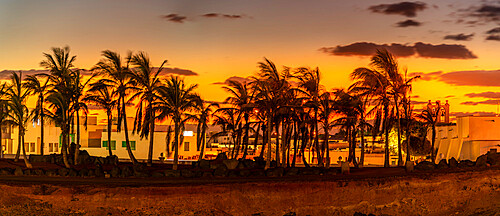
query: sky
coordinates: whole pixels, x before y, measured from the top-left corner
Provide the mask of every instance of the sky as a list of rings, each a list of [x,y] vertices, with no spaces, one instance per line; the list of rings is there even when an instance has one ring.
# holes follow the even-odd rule
[[[279,66],[319,68],[322,74],[322,84],[329,90],[348,87],[352,82],[348,76],[357,67],[369,67],[370,58],[377,48],[385,48],[397,56],[401,71],[407,70],[409,76],[420,75],[422,78],[413,83],[412,96],[417,108],[430,100],[448,100],[453,114],[497,114],[500,95],[500,1],[445,0],[435,1],[348,0],[147,0],[0,0],[0,79],[7,77],[10,71],[27,70],[42,70],[39,64],[43,59],[43,52],[50,52],[51,47],[71,46],[71,53],[77,56],[75,67],[89,69],[99,61],[101,51],[108,49],[116,51],[124,55],[129,51],[147,51],[154,65],[159,66],[164,59],[168,60],[169,73],[184,75],[187,83],[199,85],[198,91],[205,100],[221,101],[227,96],[220,86],[229,78],[239,79],[254,75],[258,70],[257,63],[266,57]]]

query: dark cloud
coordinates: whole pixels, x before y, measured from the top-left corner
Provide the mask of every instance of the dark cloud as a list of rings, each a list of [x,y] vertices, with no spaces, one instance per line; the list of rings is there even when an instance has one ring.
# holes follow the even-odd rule
[[[243,18],[243,15],[232,15],[228,14],[212,13],[208,13],[201,16],[204,16],[202,17],[212,18],[216,18],[218,17],[232,19],[236,19]]]
[[[247,83],[253,81],[249,78],[246,78],[237,76],[234,76],[230,77],[223,82],[216,82],[211,84],[224,85],[225,85],[229,83],[229,81],[235,81],[245,83]]]
[[[420,22],[409,19],[407,20],[396,23],[396,27],[417,27],[422,25],[422,23]]]
[[[412,100],[411,103],[411,104],[415,105],[419,105],[426,104],[429,102],[427,101],[416,101]]]
[[[444,98],[452,98],[456,96],[454,95],[449,95]]]
[[[323,52],[331,55],[350,56],[370,56],[375,54],[377,49],[386,49],[397,57],[408,57],[416,55],[420,57],[431,58],[458,59],[469,59],[478,58],[474,54],[463,45],[453,44],[443,44],[435,45],[418,42],[413,45],[409,45],[394,43],[390,44],[377,44],[369,42],[358,42],[343,46],[339,45],[335,47],[325,47],[318,49]]]
[[[500,99],[500,92],[495,92],[487,91],[489,92],[473,93],[465,94],[465,96],[472,98],[478,97],[485,98],[496,99]]]
[[[163,68],[162,73],[165,74],[173,74],[187,76],[195,76],[199,75],[197,73],[187,69],[175,68]]]
[[[481,25],[488,24],[493,22],[496,23],[500,23],[500,5],[496,2],[487,2],[480,5],[474,5],[464,9],[460,9],[453,15],[458,15],[457,23],[462,24],[467,24],[472,26],[477,25]]]
[[[471,34],[467,34],[459,33],[461,34],[451,35],[447,35],[443,38],[446,40],[450,40],[463,41],[468,41],[472,39],[474,35],[473,33]]]
[[[180,23],[183,23],[187,17],[185,16],[181,16],[177,14],[168,14],[170,15],[165,15],[161,17],[165,19],[168,21]]]
[[[500,41],[500,35],[490,35],[486,37],[486,40]]]
[[[387,4],[383,4],[371,6],[367,9],[375,13],[381,13],[391,15],[389,14],[402,15],[408,17],[415,17],[417,14],[417,12],[422,11],[427,8],[427,7],[426,3],[420,2],[399,2],[401,3]]]
[[[494,100],[488,99],[490,100],[481,101],[475,102],[477,101],[468,101],[460,103],[462,105],[473,105],[473,106],[482,104],[483,105],[499,105],[500,103],[500,101],[498,100]]]
[[[445,73],[441,75],[435,77],[436,79],[444,82],[449,84],[461,86],[500,86],[500,70],[493,70],[489,71],[481,70],[474,71],[460,71]]]
[[[495,34],[500,33],[500,27],[496,27],[496,28],[491,29],[486,32],[486,34]]]
[[[22,72],[22,74],[23,78],[24,78],[29,75],[34,75],[46,73],[50,73],[49,72],[48,70],[38,70],[32,69],[30,70],[6,70],[0,71],[0,80],[10,80],[12,73],[13,72],[17,73]],[[91,74],[91,72],[90,71],[82,69],[80,69],[80,74],[86,76]]]

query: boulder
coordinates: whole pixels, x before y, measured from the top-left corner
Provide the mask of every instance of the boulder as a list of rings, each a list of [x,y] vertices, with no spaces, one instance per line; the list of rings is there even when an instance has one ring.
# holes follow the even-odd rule
[[[145,172],[134,172],[133,175],[134,177],[143,178],[149,177],[149,173]]]
[[[287,171],[286,169],[285,176],[295,176],[299,174],[299,169],[294,167],[293,168],[289,168]]]
[[[449,167],[452,168],[457,168],[458,166],[458,162],[453,156],[450,160],[449,158]]]
[[[41,169],[34,169],[32,173],[35,175],[40,176],[41,176],[45,175],[44,171]]]
[[[105,164],[117,165],[118,163],[118,157],[115,155],[111,155],[113,156],[107,156],[105,159]]]
[[[412,161],[407,161],[405,164],[405,171],[408,172],[413,172],[414,170],[414,162]]]
[[[446,169],[450,167],[448,165],[446,159],[441,159],[438,164],[437,167],[437,169]]]
[[[210,161],[208,160],[203,159],[199,161],[198,166],[201,169],[210,169]]]
[[[332,167],[330,168],[326,170],[325,169],[325,174],[328,175],[336,175],[340,173],[340,170],[338,168],[334,168]]]
[[[209,178],[213,177],[213,172],[205,171],[203,173],[202,171],[202,176],[200,177]]]
[[[164,176],[167,177],[179,177],[181,176],[181,172],[178,170],[165,170],[164,172]]]
[[[490,151],[486,154],[487,156],[487,163],[493,166],[496,165],[500,165],[500,153],[498,153],[495,151]]]
[[[248,159],[243,160],[242,162],[245,167],[246,168],[253,169],[257,167],[257,163],[255,161]]]
[[[160,177],[164,177],[164,173],[163,172],[159,172],[157,171],[152,173],[152,177],[159,178]]]
[[[269,177],[279,177],[283,176],[284,172],[284,168],[280,167],[275,167],[277,168],[271,168],[266,170],[266,176]]]
[[[223,177],[227,176],[228,172],[228,169],[226,165],[224,164],[220,164],[215,168],[214,172],[214,176],[217,177]]]
[[[32,163],[46,162],[45,159],[46,158],[42,155],[37,155],[31,154],[33,155],[29,155],[29,161]]]
[[[120,178],[121,177],[129,177],[133,175],[133,173],[132,169],[128,166],[125,166],[121,168]]]
[[[61,168],[57,170],[59,171],[57,172],[59,176],[67,176],[69,172],[69,169],[65,168]]]
[[[311,167],[308,167],[301,169],[300,172],[302,175],[320,175],[321,171],[317,168]]]
[[[350,173],[350,169],[349,162],[345,162],[341,161],[340,163],[342,164],[340,164],[341,170],[341,174],[348,174]]]
[[[239,163],[239,161],[235,159],[228,159],[230,160],[225,160],[221,161],[224,163],[222,164],[225,164],[228,169],[233,170],[231,169],[236,169]]]
[[[196,175],[195,174],[192,170],[188,169],[182,169],[181,172],[181,176],[187,178],[192,178]]]
[[[227,176],[228,177],[239,177],[240,175],[238,170],[229,170]]]
[[[54,169],[50,169],[46,171],[45,174],[47,176],[57,176],[58,170]]]
[[[95,177],[99,177],[98,178],[106,176],[105,175],[105,174],[101,166],[97,166],[95,170],[94,171]]]
[[[265,176],[266,174],[265,170],[261,169],[258,169],[251,172],[252,177],[253,176]]]
[[[435,168],[435,164],[433,162],[427,161],[423,161],[419,163],[415,166],[416,171],[417,170],[426,171],[434,170]]]
[[[89,169],[88,172],[88,177],[96,177],[96,173],[95,170],[91,169]]]
[[[265,162],[264,158],[260,157],[254,157],[255,167],[256,168],[264,168],[266,164],[266,160]]]
[[[13,174],[13,170],[9,168],[3,168],[1,169],[0,170],[0,175],[11,175]]]
[[[248,169],[241,169],[239,172],[239,176],[243,177],[247,177],[251,175],[251,171]]]
[[[68,176],[73,177],[74,177],[78,176],[78,173],[75,169],[71,168],[70,170],[69,168]]]
[[[29,175],[27,176],[31,175],[34,175],[34,173],[32,169],[27,169],[23,171],[24,176],[25,175]]]
[[[461,160],[458,165],[459,168],[463,168],[474,167],[475,164],[473,164],[475,163],[469,160]]]
[[[476,159],[476,161],[475,166],[478,167],[486,167],[488,166],[487,161],[487,155],[482,155],[480,156]]]
[[[115,178],[120,177],[121,173],[121,171],[119,167],[117,166],[113,166],[110,172],[111,177]]]
[[[20,176],[24,175],[23,171],[21,167],[16,167],[14,171],[14,175],[19,176]]]
[[[221,152],[223,153],[219,153],[216,158],[215,160],[220,161],[227,160],[228,158],[225,152]]]
[[[89,175],[89,170],[85,168],[81,169],[79,172],[79,176],[82,177],[88,177]]]

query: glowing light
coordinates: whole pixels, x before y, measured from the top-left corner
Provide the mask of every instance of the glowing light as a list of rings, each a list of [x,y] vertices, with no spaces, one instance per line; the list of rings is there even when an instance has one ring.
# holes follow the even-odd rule
[[[193,136],[193,131],[184,131],[183,134],[183,136],[187,137],[188,136]]]

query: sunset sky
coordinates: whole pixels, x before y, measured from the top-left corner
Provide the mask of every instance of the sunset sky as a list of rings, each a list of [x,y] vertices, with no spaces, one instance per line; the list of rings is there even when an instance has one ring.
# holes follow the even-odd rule
[[[226,96],[219,83],[231,77],[249,77],[257,72],[257,63],[267,57],[278,65],[294,67],[304,66],[319,67],[323,75],[322,82],[328,89],[348,87],[352,82],[348,76],[355,68],[368,66],[370,58],[376,48],[386,48],[397,56],[402,70],[407,68],[410,75],[421,75],[422,79],[414,83],[413,93],[415,102],[425,102],[429,100],[449,100],[453,113],[482,112],[496,113],[500,92],[500,1],[447,0],[406,2],[386,0],[382,1],[368,0],[251,0],[88,0],[84,1],[68,0],[0,0],[0,78],[5,78],[13,70],[39,70],[43,52],[49,52],[51,47],[71,46],[72,54],[77,55],[76,67],[88,69],[98,62],[102,50],[109,49],[117,51],[124,55],[129,51],[146,51],[157,67],[166,58],[171,72],[187,75],[186,82],[199,84],[198,92],[207,100],[222,101]]]

